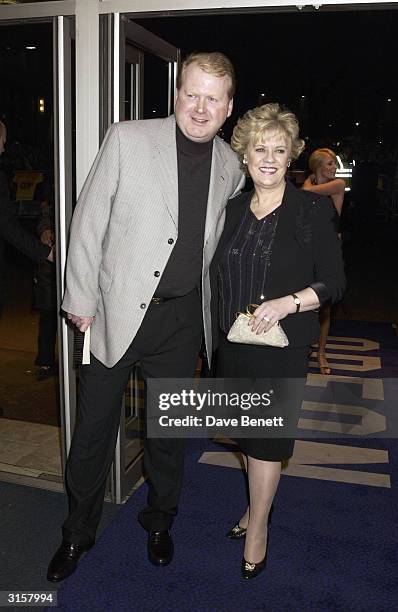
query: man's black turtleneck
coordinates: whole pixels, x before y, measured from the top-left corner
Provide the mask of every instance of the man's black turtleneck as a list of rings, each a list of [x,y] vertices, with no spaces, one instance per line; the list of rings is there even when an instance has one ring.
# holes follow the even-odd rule
[[[199,285],[202,266],[204,233],[210,177],[213,145],[213,141],[200,143],[189,140],[177,126],[176,131],[178,178],[178,238],[159,283],[155,295],[165,297],[178,297],[187,294]]]

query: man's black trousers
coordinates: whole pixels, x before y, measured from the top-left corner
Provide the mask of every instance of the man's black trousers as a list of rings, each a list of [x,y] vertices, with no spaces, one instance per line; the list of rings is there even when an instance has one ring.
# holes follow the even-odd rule
[[[101,515],[106,482],[114,454],[121,412],[122,397],[128,381],[131,368],[139,360],[143,378],[193,378],[202,338],[202,315],[199,295],[196,290],[185,296],[169,300],[159,304],[151,303],[139,331],[125,354],[113,368],[107,368],[92,355],[90,365],[81,366],[79,390],[79,406],[76,424],[66,468],[66,484],[69,497],[69,515],[63,526],[63,537],[69,542],[84,544],[93,542]],[[144,463],[149,482],[148,505],[139,515],[140,524],[149,531],[167,530],[176,514],[182,481],[185,444],[184,439],[145,439]]]

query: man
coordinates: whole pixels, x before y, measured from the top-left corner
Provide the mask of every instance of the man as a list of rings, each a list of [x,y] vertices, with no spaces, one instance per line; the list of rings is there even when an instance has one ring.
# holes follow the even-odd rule
[[[5,263],[3,257],[4,245],[4,241],[9,243],[26,255],[38,263],[41,263],[47,259],[53,262],[53,255],[52,248],[41,243],[36,237],[25,230],[21,225],[15,213],[15,208],[10,202],[7,178],[0,168],[0,317],[1,315],[5,301]],[[6,126],[0,120],[0,156],[4,153],[7,134]]]
[[[211,356],[210,290],[208,268],[223,227],[225,206],[229,197],[239,191],[244,180],[235,154],[216,134],[232,111],[235,79],[231,62],[221,53],[191,54],[182,65],[177,84],[175,114],[165,119],[125,122],[111,126],[82,191],[72,224],[63,308],[72,322],[83,332],[91,325],[91,364],[82,366],[80,377],[80,409],[66,469],[66,479],[70,513],[63,526],[63,541],[50,564],[48,574],[49,581],[61,581],[73,572],[81,555],[93,545],[102,507],[106,480],[113,457],[120,418],[122,396],[133,364],[140,360],[143,377],[193,378],[204,329],[207,352]],[[144,461],[149,483],[148,507],[139,514],[140,523],[148,532],[148,556],[153,565],[166,565],[172,560],[173,550],[170,527],[177,510],[183,472],[184,440],[146,439]]]

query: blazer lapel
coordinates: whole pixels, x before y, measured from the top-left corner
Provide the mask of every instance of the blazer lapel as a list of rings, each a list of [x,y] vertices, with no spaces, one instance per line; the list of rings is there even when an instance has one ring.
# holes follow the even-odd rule
[[[164,120],[160,130],[156,144],[154,159],[155,166],[165,203],[171,217],[177,229],[178,227],[178,176],[177,161],[176,138],[176,127],[174,115],[173,115]]]
[[[206,242],[217,224],[217,220],[226,204],[225,192],[229,177],[229,175],[221,148],[216,137],[213,144],[213,150],[207,207],[204,242]]]
[[[302,246],[311,241],[311,236],[307,234],[312,230],[303,208],[303,192],[297,188],[288,180],[286,180],[286,186],[277,230],[279,239],[277,243],[282,244],[285,239],[288,231],[290,236],[293,233],[298,243]]]
[[[227,207],[226,218],[223,232],[220,239],[213,259],[213,263],[217,264],[229,240],[236,230],[238,225],[242,218],[245,209],[248,205],[253,194],[253,190],[248,192],[242,192],[227,203]]]
[[[268,274],[267,287],[278,287],[280,283],[280,278],[283,273],[281,265],[286,259],[286,246],[293,237],[297,239],[297,219],[300,209],[300,204],[301,192],[288,180],[286,180],[286,185],[278,220],[275,238],[272,251],[271,261]],[[276,297],[273,295],[269,296],[269,291],[265,290],[268,297]]]

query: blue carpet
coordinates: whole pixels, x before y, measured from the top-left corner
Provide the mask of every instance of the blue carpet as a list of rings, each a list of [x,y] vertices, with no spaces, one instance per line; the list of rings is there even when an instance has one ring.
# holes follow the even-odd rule
[[[398,342],[397,331],[390,323],[380,323],[361,321],[337,320],[332,322],[326,354],[332,375],[338,376],[359,377],[363,379],[376,378],[381,381],[384,395],[383,401],[376,399],[363,399],[362,394],[362,387],[351,383],[329,382],[327,389],[323,391],[319,388],[306,388],[306,399],[311,401],[344,404],[352,406],[360,406],[376,412],[385,417],[386,421],[386,428],[368,435],[374,438],[398,438],[398,415],[397,406],[398,384]],[[348,415],[344,416],[305,412],[305,417],[319,419],[334,420],[359,424],[361,420],[360,416]],[[319,373],[316,357],[312,357],[310,361],[310,372]],[[372,341],[379,346],[366,346],[366,351],[355,347],[361,347],[364,341]],[[306,437],[313,437],[312,432],[306,432]],[[351,435],[338,434],[342,438],[347,438]]]
[[[146,485],[133,495],[102,534],[97,544],[82,560],[75,574],[62,584],[58,592],[59,610],[66,612],[223,612],[391,612],[398,609],[398,555],[397,494],[398,442],[394,440],[354,440],[353,445],[388,450],[390,463],[379,466],[372,464],[369,469],[373,472],[380,470],[392,476],[391,488],[365,486],[295,477],[283,476],[275,501],[269,536],[268,563],[266,572],[255,581],[245,582],[239,575],[244,543],[227,540],[223,535],[239,517],[246,505],[244,479],[239,470],[197,463],[204,451],[226,449],[207,440],[194,440],[189,443],[180,513],[173,529],[176,550],[174,562],[166,568],[155,568],[146,561],[146,535],[136,522],[137,513],[145,505]],[[375,330],[374,324],[360,324],[355,331],[352,323],[338,322],[341,328],[332,330],[334,335],[369,337],[371,332],[383,338],[382,350],[386,351],[389,376],[396,368],[397,337],[390,333],[391,327]],[[342,468],[365,470],[367,466],[338,465]],[[351,444],[346,437],[341,443]]]
[[[64,494],[11,483],[0,482],[0,591],[20,591],[31,592],[56,591],[59,585],[49,583],[46,579],[47,568],[49,560],[60,543],[61,538],[60,527],[65,518],[67,511],[67,501]],[[106,503],[99,529],[100,533],[115,515],[119,508],[114,504]],[[45,607],[28,607],[19,605],[15,606],[0,607],[9,612],[16,612],[23,610],[41,612]]]
[[[341,353],[347,356],[347,362],[349,362],[349,355],[354,354],[364,356],[377,357],[381,357],[381,367],[378,371],[373,370],[362,372],[357,372],[357,376],[368,377],[389,378],[398,377],[398,338],[395,330],[390,323],[379,323],[360,321],[336,320],[331,323],[330,335],[340,337],[350,337],[359,339],[363,338],[374,341],[379,343],[380,348],[378,349],[361,352],[350,350],[342,343]],[[332,353],[340,352],[335,348],[326,351],[329,360],[331,358],[330,364],[333,370],[333,360]],[[311,371],[317,372],[318,369],[311,368]],[[351,372],[345,372],[349,375],[356,375]],[[336,370],[337,374],[341,372]],[[336,343],[332,339],[331,342]]]

